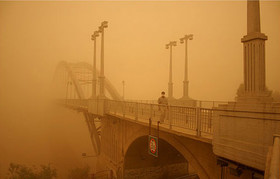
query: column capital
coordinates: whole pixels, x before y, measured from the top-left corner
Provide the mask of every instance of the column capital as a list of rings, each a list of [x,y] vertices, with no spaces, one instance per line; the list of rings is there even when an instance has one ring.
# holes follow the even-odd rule
[[[253,32],[249,34],[244,36],[241,40],[241,42],[244,42],[242,43],[256,39],[267,40],[268,38],[265,34],[258,32]]]

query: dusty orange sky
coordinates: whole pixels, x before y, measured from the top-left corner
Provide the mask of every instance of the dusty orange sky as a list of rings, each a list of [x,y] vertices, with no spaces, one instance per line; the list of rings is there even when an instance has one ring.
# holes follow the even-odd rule
[[[188,42],[190,96],[196,99],[207,100],[232,100],[239,85],[242,81],[242,48],[241,37],[246,34],[246,1],[229,2],[213,1],[157,2],[62,2],[1,2],[0,9],[1,26],[0,30],[1,46],[1,78],[5,85],[13,80],[15,84],[18,78],[15,74],[20,71],[23,75],[28,75],[40,85],[51,77],[57,63],[61,60],[73,62],[85,61],[92,64],[93,44],[90,37],[104,19],[109,21],[109,28],[105,30],[105,74],[121,93],[123,79],[126,83],[126,98],[152,99],[157,97],[160,91],[167,90],[169,58],[169,51],[165,49],[165,44],[172,40],[177,40],[186,34],[194,33],[194,40]],[[269,38],[266,44],[267,80],[267,86],[273,90],[280,90],[280,81],[278,77],[280,36],[280,1],[271,2],[261,1],[261,24],[262,30]],[[181,97],[184,66],[184,45],[181,44],[174,48],[173,65],[174,93],[175,97]],[[99,57],[99,44],[97,56]]]
[[[194,33],[194,39],[188,43],[189,74],[190,87],[189,92],[191,98],[202,100],[218,100],[229,101],[234,99],[238,86],[243,80],[243,56],[241,39],[246,33],[246,1],[155,1],[151,2],[141,1],[132,2],[128,1],[100,1],[68,2],[64,1],[38,2],[34,1],[26,2],[6,2],[0,1],[0,8],[0,140],[0,158],[5,156],[5,162],[0,163],[0,172],[5,168],[7,163],[16,160],[40,163],[50,160],[54,161],[55,155],[69,146],[75,153],[67,154],[67,158],[80,155],[83,149],[90,150],[90,142],[82,116],[79,125],[73,116],[70,127],[66,127],[66,120],[61,120],[61,115],[65,113],[54,115],[47,115],[52,112],[46,106],[49,88],[55,68],[59,61],[79,62],[84,61],[92,64],[93,44],[90,37],[104,19],[109,21],[109,27],[105,31],[105,75],[121,94],[123,79],[125,83],[126,99],[156,99],[162,90],[167,91],[169,60],[169,51],[164,48],[169,41],[178,40],[186,34]],[[280,74],[279,70],[280,62],[280,1],[261,1],[261,29],[268,37],[266,44],[266,74],[268,89],[280,91]],[[178,98],[182,95],[182,82],[184,78],[184,45],[180,44],[173,49],[173,70],[174,96]],[[76,136],[74,130],[87,141],[65,139]],[[65,135],[61,135],[57,126],[64,126]],[[97,64],[99,68],[100,45],[98,45]],[[57,147],[54,142],[58,142],[62,145]],[[60,136],[57,140],[53,140],[54,136]],[[34,146],[38,152],[34,155]]]

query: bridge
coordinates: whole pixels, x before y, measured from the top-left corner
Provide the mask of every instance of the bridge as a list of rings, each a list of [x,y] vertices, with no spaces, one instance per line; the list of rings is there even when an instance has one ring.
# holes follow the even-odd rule
[[[169,105],[161,105],[154,101],[142,101],[124,100],[104,74],[104,30],[107,26],[107,22],[103,22],[99,31],[92,36],[93,42],[100,32],[102,36],[101,55],[101,71],[97,71],[95,52],[93,66],[86,63],[68,63],[64,61],[58,64],[54,77],[54,81],[57,103],[76,111],[83,113],[89,132],[93,148],[98,156],[95,177],[128,178],[231,178],[279,178],[280,154],[279,138],[280,130],[280,104],[273,101],[271,93],[265,86],[265,41],[267,37],[260,30],[259,1],[248,1],[247,7],[247,35],[241,39],[244,46],[244,84],[239,88],[237,97],[235,101],[225,103],[217,102],[207,102],[188,99],[177,100],[172,98],[172,85],[169,85]],[[158,156],[154,157],[148,153],[148,139],[150,135],[158,137]]]

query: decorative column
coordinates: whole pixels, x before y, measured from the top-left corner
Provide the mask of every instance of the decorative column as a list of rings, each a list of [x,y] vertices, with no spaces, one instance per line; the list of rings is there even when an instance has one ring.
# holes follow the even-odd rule
[[[173,99],[174,98],[173,95],[173,89],[172,74],[172,47],[177,45],[177,42],[176,41],[172,41],[168,44],[166,44],[166,49],[170,49],[170,59],[169,72],[169,76],[168,91],[168,97],[169,99]]]
[[[93,72],[92,87],[92,97],[93,99],[96,98],[96,87],[97,83],[96,74],[96,37],[100,36],[99,35],[99,32],[97,31],[96,30],[92,36],[91,35],[91,40],[95,41],[94,42],[94,47],[93,62]]]
[[[108,26],[108,22],[106,21],[104,21],[99,28],[99,33],[101,33],[101,64],[99,80],[100,80],[100,98],[105,98],[105,83],[104,85],[105,81],[104,68],[104,28],[107,28]]]
[[[239,90],[238,95],[239,99],[257,98],[270,97],[270,92],[266,89],[265,58],[265,40],[267,40],[267,36],[261,32],[260,23],[260,15],[259,0],[247,0],[247,35],[242,38],[241,40],[244,45],[243,53],[244,57],[244,90]]]
[[[186,35],[182,38],[180,39],[180,43],[184,43],[185,41],[185,74],[183,84],[183,95],[182,99],[189,99],[188,90],[189,81],[188,80],[188,65],[187,50],[187,44],[188,40],[192,40],[193,38],[193,34],[189,34],[191,35]]]
[[[265,41],[268,37],[261,33],[260,22],[259,0],[247,0],[247,35],[243,37],[241,41],[244,45],[243,53],[244,55],[244,84],[239,87],[237,102],[230,102],[225,105],[219,105],[216,111],[214,109],[213,120],[213,139],[212,141],[214,154],[228,163],[232,161],[253,168],[263,171],[268,167],[266,163],[267,151],[272,142],[273,134],[277,133],[280,129],[279,125],[275,121],[280,120],[280,116],[273,115],[278,112],[278,108],[273,107],[272,99],[270,93],[266,88],[265,79]]]

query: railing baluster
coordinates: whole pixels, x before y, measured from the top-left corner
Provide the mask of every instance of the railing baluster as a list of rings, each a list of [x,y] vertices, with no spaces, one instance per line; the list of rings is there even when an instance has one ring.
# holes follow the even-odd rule
[[[149,116],[152,120],[152,104],[150,104],[150,116]]]
[[[122,107],[123,105],[123,117],[125,117],[126,109],[126,103],[124,101]]]
[[[135,120],[138,120],[138,103],[135,103]]]
[[[200,111],[200,107],[197,107],[196,110],[196,116],[197,130],[197,136],[199,136],[200,138],[201,134],[201,124]]]
[[[168,105],[168,111],[167,109],[168,113],[169,127],[169,129],[172,129],[172,122],[173,118],[171,114],[172,112],[171,107],[172,106]]]

